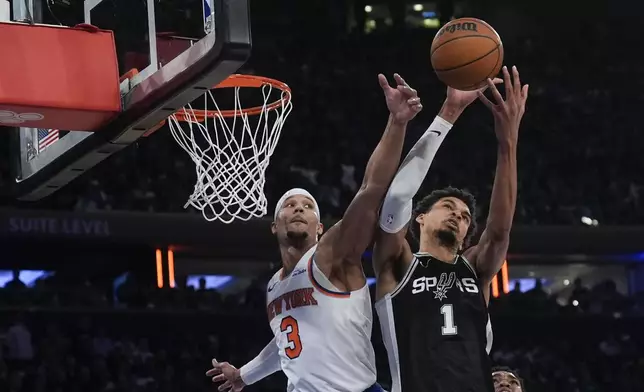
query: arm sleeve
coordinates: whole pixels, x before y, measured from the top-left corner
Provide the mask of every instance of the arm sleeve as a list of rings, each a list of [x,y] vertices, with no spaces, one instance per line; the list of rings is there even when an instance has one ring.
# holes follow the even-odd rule
[[[440,146],[451,128],[452,124],[437,116],[428,129],[415,144],[405,158],[391,184],[384,200],[380,216],[380,226],[383,231],[393,234],[402,230],[411,219],[413,206],[412,202],[413,198],[418,191]]]
[[[274,337],[265,348],[261,351],[259,355],[240,368],[240,376],[242,380],[247,386],[257,382],[281,369],[279,351],[275,337]]]

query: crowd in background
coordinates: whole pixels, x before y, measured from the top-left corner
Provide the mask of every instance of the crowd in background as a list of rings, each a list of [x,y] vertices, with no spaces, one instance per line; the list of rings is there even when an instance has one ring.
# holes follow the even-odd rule
[[[589,216],[603,224],[634,224],[643,222],[644,212],[641,203],[643,160],[638,158],[642,135],[636,110],[644,99],[639,90],[616,80],[641,80],[642,66],[635,61],[623,62],[623,57],[636,38],[627,27],[614,29],[609,22],[579,23],[572,21],[555,29],[540,30],[538,35],[518,38],[504,36],[505,64],[518,66],[524,82],[530,84],[530,95],[520,134],[519,149],[519,193],[516,224],[580,224],[580,217]],[[428,57],[429,45],[435,30],[421,29],[408,31],[336,36],[288,36],[260,34],[254,40],[253,55],[242,71],[276,78],[286,82],[292,87],[294,109],[283,130],[281,138],[267,172],[266,192],[270,206],[288,187],[299,186],[310,189],[317,197],[323,216],[340,216],[360,185],[365,165],[385,126],[388,113],[375,75],[381,72],[389,76],[398,71],[420,93],[425,109],[409,126],[406,143],[409,148],[433,120],[445,95],[445,88],[431,71]],[[26,207],[160,211],[180,212],[192,190],[195,180],[194,165],[165,128],[115,155],[51,198]],[[480,214],[485,214],[493,179],[496,151],[492,115],[477,101],[460,119],[439,152],[421,193],[449,185],[467,188],[479,198]],[[11,180],[5,170],[4,183]]]
[[[15,279],[0,291],[0,392],[129,392],[212,391],[214,387],[204,375],[213,356],[240,366],[259,352],[271,336],[263,313],[265,281],[257,280],[242,294],[228,295],[203,288],[156,289],[154,283],[128,278],[122,286],[88,280],[60,281],[55,275],[28,287]],[[639,45],[638,23],[612,23],[609,19],[589,22],[568,21],[530,36],[503,35],[507,65],[516,65],[531,89],[519,143],[519,193],[516,224],[578,224],[585,215],[603,224],[641,224],[644,220],[641,197],[644,167],[639,148],[643,142],[637,110],[644,102],[640,87],[644,69],[628,52]],[[387,110],[375,75],[399,73],[420,93],[425,109],[409,126],[406,144],[407,150],[432,121],[444,98],[445,89],[432,73],[429,63],[429,44],[435,31],[423,29],[361,35],[320,33],[316,35],[292,34],[290,26],[281,33],[253,34],[253,56],[242,71],[287,81],[293,91],[294,108],[267,172],[266,192],[270,206],[289,187],[303,186],[315,194],[324,217],[339,217],[360,185],[364,167],[386,124]],[[644,297],[620,295],[608,280],[591,288],[576,282],[570,298],[556,299],[539,285],[523,294],[519,287],[490,304],[495,339],[491,357],[494,363],[518,369],[529,392],[644,391],[644,344],[642,340]],[[3,206],[79,210],[130,210],[156,212],[181,212],[195,181],[193,164],[164,127],[149,138],[128,147],[48,199],[33,204],[1,199]],[[485,214],[492,185],[496,151],[491,114],[477,102],[461,118],[439,152],[421,192],[449,185],[467,188],[478,196],[481,216]],[[379,381],[389,387],[389,371],[376,320],[373,339],[378,359]],[[268,392],[284,390],[285,378],[280,373],[247,390]],[[12,182],[9,159],[0,161],[0,193],[3,197]],[[1,131],[0,146],[8,157],[9,133]]]
[[[213,356],[240,366],[256,355],[271,337],[264,314],[263,282],[255,282],[244,292],[225,296],[213,289],[182,287],[163,289],[129,278],[118,288],[87,281],[61,282],[54,276],[35,283],[32,289],[15,279],[0,290],[2,345],[0,352],[0,390],[11,392],[123,391],[132,392],[189,390],[206,392],[213,389],[205,373]],[[607,281],[589,288],[577,282],[569,298],[557,301],[539,285],[523,294],[518,288],[499,299],[493,299],[490,310],[495,333],[492,357],[494,363],[517,369],[526,381],[527,391],[641,391],[644,386],[644,342],[640,333],[641,319],[632,318],[644,311],[643,298],[629,298],[616,293],[613,282]],[[375,320],[373,338],[378,358],[379,382],[388,387],[390,379],[386,355]],[[285,381],[282,375],[278,374],[252,387],[248,391],[283,391]]]

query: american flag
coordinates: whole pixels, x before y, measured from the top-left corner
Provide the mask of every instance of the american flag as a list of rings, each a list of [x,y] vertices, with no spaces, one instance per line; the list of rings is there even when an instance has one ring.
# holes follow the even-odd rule
[[[41,152],[49,146],[54,143],[59,139],[59,129],[43,129],[37,128],[38,136],[38,152]]]

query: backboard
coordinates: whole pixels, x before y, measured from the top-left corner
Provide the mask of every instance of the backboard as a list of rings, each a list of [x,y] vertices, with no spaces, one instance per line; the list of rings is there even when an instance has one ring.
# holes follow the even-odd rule
[[[12,131],[12,147],[16,196],[22,200],[37,200],[51,194],[110,156],[142,137],[171,114],[197,98],[241,67],[249,57],[251,46],[249,0],[180,0],[159,2],[155,0],[80,0],[73,1],[50,0],[12,0],[11,20],[70,26],[80,23],[87,23],[114,32],[120,75],[126,75],[133,67],[139,71],[121,78],[122,111],[112,120],[97,130],[73,130],[18,128]]]

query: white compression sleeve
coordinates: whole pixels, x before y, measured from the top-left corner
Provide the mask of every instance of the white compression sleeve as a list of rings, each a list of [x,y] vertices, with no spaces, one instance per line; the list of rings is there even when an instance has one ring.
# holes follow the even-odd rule
[[[247,385],[251,385],[276,372],[281,370],[279,351],[275,338],[261,351],[259,355],[240,368],[240,376],[243,382]]]
[[[405,158],[391,184],[384,200],[380,216],[380,227],[387,233],[397,233],[405,227],[411,218],[413,209],[412,200],[420,187],[440,146],[451,128],[452,124],[437,116],[428,129],[415,144]]]

